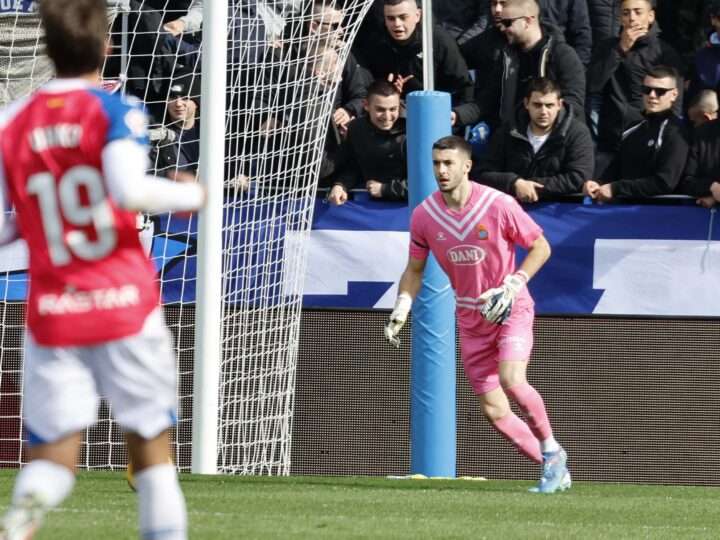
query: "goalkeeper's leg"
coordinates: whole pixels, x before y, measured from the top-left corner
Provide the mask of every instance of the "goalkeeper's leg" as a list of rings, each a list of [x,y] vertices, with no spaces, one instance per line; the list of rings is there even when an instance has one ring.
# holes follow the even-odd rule
[[[518,451],[536,463],[542,463],[542,458],[539,443],[526,423],[515,415],[510,408],[508,399],[501,387],[499,379],[496,340],[496,333],[489,336],[477,336],[461,333],[461,347],[463,363],[466,375],[475,393],[479,396],[482,412],[494,428],[504,437],[516,447]]]

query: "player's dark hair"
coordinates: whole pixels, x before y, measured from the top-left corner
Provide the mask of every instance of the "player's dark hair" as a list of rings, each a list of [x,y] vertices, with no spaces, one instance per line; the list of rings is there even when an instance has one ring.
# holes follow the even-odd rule
[[[546,95],[554,92],[559,98],[562,97],[562,92],[558,83],[550,78],[545,77],[533,78],[528,84],[525,98],[529,99],[534,92],[540,93],[542,95]]]
[[[369,100],[371,96],[389,97],[395,95],[400,95],[396,88],[390,83],[386,81],[381,79],[377,79],[368,87],[367,92],[367,100]]]
[[[674,68],[670,66],[662,65],[657,65],[648,70],[645,76],[657,79],[665,78],[669,78],[673,79],[676,89],[678,84],[679,75],[678,71]]]
[[[106,39],[108,28],[106,0],[46,0],[39,3],[39,11],[45,34],[47,54],[54,63],[57,74],[62,77],[72,77],[90,73],[102,67],[105,54]]]
[[[471,159],[472,155],[472,149],[469,143],[462,137],[453,135],[449,136],[446,136],[439,139],[433,144],[432,149],[435,150],[456,150],[465,155],[466,159]]]

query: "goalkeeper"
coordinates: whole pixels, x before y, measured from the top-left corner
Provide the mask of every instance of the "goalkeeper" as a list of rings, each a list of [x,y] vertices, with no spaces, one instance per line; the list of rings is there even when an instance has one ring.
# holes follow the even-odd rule
[[[449,136],[434,142],[432,156],[434,172],[439,189],[420,204],[412,213],[409,261],[399,283],[399,294],[385,331],[386,338],[395,346],[399,345],[398,333],[406,320],[413,300],[421,288],[422,277],[428,255],[432,253],[448,276],[456,296],[456,313],[460,332],[461,354],[466,375],[480,401],[483,412],[494,428],[529,458],[542,466],[541,480],[533,492],[550,493],[567,490],[571,484],[566,453],[554,438],[542,397],[526,380],[526,370],[533,342],[534,303],[526,287],[527,282],[543,265],[550,255],[550,247],[538,225],[527,215],[513,198],[494,189],[470,181],[471,151],[469,144],[461,137]],[[515,249],[517,245],[529,251],[520,268],[515,267]],[[511,411],[509,400],[515,402],[525,415],[524,422]]]

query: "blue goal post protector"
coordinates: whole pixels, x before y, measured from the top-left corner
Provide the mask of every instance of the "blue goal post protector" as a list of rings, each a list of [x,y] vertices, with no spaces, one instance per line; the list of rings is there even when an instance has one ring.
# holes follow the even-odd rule
[[[413,305],[412,316],[411,411],[411,473],[435,477],[456,477],[456,364],[454,295],[446,275],[431,254],[426,266],[422,288]],[[451,110],[450,93],[434,91],[417,91],[407,95],[407,133],[409,204],[411,210],[437,189],[432,163],[432,145],[437,139],[451,134],[450,114]]]

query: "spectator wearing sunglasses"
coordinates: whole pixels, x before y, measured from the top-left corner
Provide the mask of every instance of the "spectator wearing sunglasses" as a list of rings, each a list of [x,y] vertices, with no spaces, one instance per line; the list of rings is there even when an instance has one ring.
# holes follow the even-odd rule
[[[494,126],[507,122],[513,122],[522,106],[529,82],[536,77],[546,77],[555,80],[561,88],[563,101],[569,104],[577,117],[583,119],[585,88],[585,75],[584,68],[577,54],[565,41],[561,32],[551,25],[541,24],[539,17],[540,10],[535,0],[505,0],[500,16],[496,18],[496,24],[503,34],[505,41],[498,60],[494,64],[494,69],[488,74],[479,72],[476,83],[478,90],[476,96],[483,120]]]
[[[683,69],[682,62],[677,52],[659,38],[660,33],[655,21],[654,5],[652,0],[623,0],[621,7],[621,31],[619,36],[608,39],[598,45],[588,71],[588,102],[591,125],[597,137],[599,152],[612,154],[619,148],[625,130],[643,120],[644,97],[641,91],[644,78],[651,68],[658,65],[667,65],[679,70]],[[675,114],[681,115],[682,98],[674,101]],[[682,95],[682,80],[677,90]],[[609,160],[600,158],[605,164]]]
[[[678,185],[684,171],[689,149],[687,136],[683,122],[672,110],[679,96],[678,86],[681,79],[673,67],[659,66],[649,70],[643,79],[640,88],[644,105],[641,120],[631,126],[623,133],[619,150],[614,159],[597,180],[588,180],[583,187],[583,193],[600,202],[608,202],[618,198],[642,198],[673,193]]]

